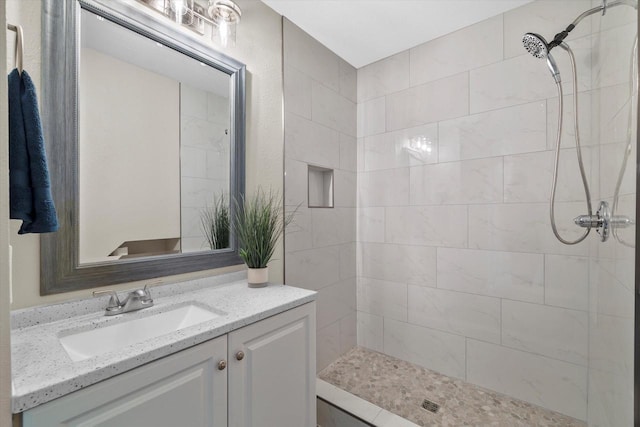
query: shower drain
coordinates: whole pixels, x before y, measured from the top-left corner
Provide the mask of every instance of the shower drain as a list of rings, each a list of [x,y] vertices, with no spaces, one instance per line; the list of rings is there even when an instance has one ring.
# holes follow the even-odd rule
[[[434,402],[427,399],[424,399],[421,405],[422,408],[426,410],[435,414],[439,410],[440,406],[440,405]]]

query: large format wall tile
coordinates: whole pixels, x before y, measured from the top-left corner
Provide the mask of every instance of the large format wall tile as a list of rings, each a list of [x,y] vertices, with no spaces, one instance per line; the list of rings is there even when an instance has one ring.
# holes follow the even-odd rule
[[[546,102],[540,101],[463,117],[438,123],[439,137],[439,161],[450,161],[489,157],[546,150]]]
[[[587,312],[507,300],[502,300],[502,345],[529,352],[543,355],[557,359],[585,366],[587,365],[588,339],[588,317]]]
[[[371,136],[364,138],[364,171],[369,171],[436,163],[438,159],[438,127],[435,123]]]
[[[455,335],[385,318],[384,325],[384,352],[390,355],[456,378],[465,379],[465,338]]]
[[[316,372],[318,372],[325,368],[340,356],[340,326],[338,321],[332,324],[323,328],[318,329],[316,335],[316,346],[317,350],[316,367]]]
[[[552,255],[547,254],[545,257],[545,303],[551,305],[579,310],[588,310],[589,292],[589,263],[588,258]]]
[[[340,59],[332,52],[294,24],[285,18],[284,23],[284,54],[285,64],[298,70],[316,81],[321,82],[328,87],[336,91],[340,91]]]
[[[363,278],[359,278],[357,286],[357,309],[364,312],[381,316],[391,319],[407,321],[407,285],[402,283]]]
[[[303,73],[292,67],[286,67],[284,78],[284,106],[286,112],[291,112],[310,120],[311,118],[311,95],[312,79]]]
[[[631,398],[634,394],[634,380],[633,375],[627,375],[621,376],[596,370],[589,370],[588,419],[589,425],[606,427],[629,426],[634,424],[634,416],[633,399]]]
[[[350,313],[339,320],[340,336],[340,351],[342,355],[357,345],[357,318],[355,309],[355,305],[350,308]],[[354,301],[355,303],[355,296]]]
[[[357,131],[357,70],[351,66],[302,30],[285,19],[283,25],[283,57],[285,114],[284,121],[285,180],[283,197],[287,213],[297,209],[294,222],[288,225],[285,232],[285,283],[318,291],[317,328],[317,368],[322,369],[357,343],[356,300],[357,266],[356,223],[358,154]],[[308,165],[333,169],[334,209],[308,209]],[[383,126],[386,119],[384,109],[377,119]]]
[[[555,151],[546,151],[542,152],[510,156],[504,157],[504,199],[506,203],[521,203],[544,202],[549,200],[554,168]],[[586,200],[586,198],[575,149],[561,149],[556,194],[556,201],[579,201]],[[586,175],[589,184],[591,173],[591,150],[585,147],[581,151]]]
[[[421,286],[436,286],[436,248],[430,247],[372,243],[361,243],[362,268],[361,275],[364,277],[413,284]]]
[[[355,239],[356,231],[356,213],[355,208],[335,208],[331,209],[310,209],[312,221],[312,243],[314,247],[322,247],[347,243],[351,242]]]
[[[490,342],[500,343],[500,321],[501,313],[500,300],[496,298],[474,295],[446,290],[421,287],[410,285],[408,291],[408,319],[409,323],[449,332]]]
[[[356,104],[353,102],[343,97],[338,93],[318,83],[313,82],[312,87],[312,117],[313,121],[339,131],[352,137],[356,137]]]
[[[591,92],[591,101],[594,115],[597,118],[589,121],[592,127],[593,139],[601,144],[607,144],[628,141],[629,119],[634,120],[634,115],[630,114],[633,103],[631,99],[631,92],[629,84],[623,84],[598,89]],[[632,139],[635,140],[635,130],[632,128]]]
[[[593,49],[599,53],[594,59],[592,79],[593,87],[600,88],[629,82],[631,77],[629,68],[621,66],[621,62],[628,64],[632,57],[632,49],[634,41],[634,37],[637,32],[637,25],[635,23],[601,32],[593,37]],[[623,58],[622,62],[619,58]]]
[[[602,314],[624,318],[633,321],[635,309],[635,285],[632,283],[626,285],[617,278],[615,274],[615,261],[605,260],[599,260],[590,262],[589,278],[590,290],[588,297],[591,304],[589,308],[592,313],[597,314]]]
[[[587,406],[587,371],[584,367],[553,359],[503,347],[498,345],[467,339],[467,380],[473,383],[571,416],[582,420],[586,420]]]
[[[467,247],[467,206],[426,206],[424,207],[390,207],[385,210],[385,240],[391,243],[454,247]]]
[[[364,137],[385,132],[386,128],[385,96],[373,99],[357,104],[357,137]]]
[[[385,230],[384,226],[385,220],[385,209],[381,207],[376,207],[372,208],[357,208],[357,240],[361,242],[384,242],[385,238]]]
[[[298,205],[306,207],[308,206],[308,164],[285,156],[285,173],[284,175],[286,191],[284,197],[284,202],[286,206],[296,206]]]
[[[348,207],[355,208],[357,203],[357,174],[354,172],[336,169],[334,172],[334,206],[337,208],[344,208]]]
[[[469,77],[467,72],[410,88],[387,96],[386,109],[386,122],[387,130],[397,130],[448,119],[464,116],[469,113]]]
[[[383,351],[383,317],[370,314],[362,311],[357,311],[357,339],[358,345],[364,347],[381,352]]]
[[[597,314],[593,314],[590,319],[589,362],[589,368],[622,376],[630,376],[633,374],[634,340],[633,321],[627,318]]]
[[[580,142],[581,146],[590,146],[598,143],[599,141],[591,136],[597,129],[596,123],[591,120],[592,95],[592,91],[579,92],[578,97],[578,107],[579,113],[578,118]],[[573,95],[565,95],[563,98],[563,125],[561,137],[561,148],[576,148],[575,132],[574,113],[575,108]],[[557,97],[547,100],[547,149],[555,149],[556,145],[558,128],[558,111],[559,105]]]
[[[353,102],[357,102],[357,70],[352,66],[341,58],[339,58],[340,68],[340,88],[339,93],[344,97]]]
[[[323,125],[313,122],[291,113],[285,114],[285,138],[286,142],[285,151],[285,156],[297,160],[315,165],[331,168],[340,168],[340,145],[339,132]]]
[[[551,230],[548,204],[534,204],[476,205],[469,206],[469,248],[508,251],[578,255],[586,255],[589,248],[585,245],[566,246],[557,241]],[[582,231],[572,221],[575,216],[584,212],[586,208],[583,203],[556,203],[556,215],[559,232],[567,239],[573,239],[579,236]]]
[[[317,290],[335,283],[339,280],[339,246],[331,246],[333,247],[317,248],[294,252],[288,252],[286,262],[286,283],[295,286],[302,287],[308,289]]]
[[[361,102],[396,92],[409,87],[409,51],[405,51],[358,69],[358,76],[357,80],[358,92],[358,102]]]
[[[285,232],[285,251],[288,253],[312,248],[312,242],[311,233],[312,227],[310,210],[305,205],[301,206],[293,205],[295,206],[287,205],[286,204],[285,209],[287,213],[293,212],[293,222],[287,226]]]
[[[399,169],[393,169],[360,173],[358,177],[358,194],[360,207],[399,206],[403,206],[409,204],[409,168],[403,168]]]
[[[340,257],[340,272],[339,276],[341,280],[342,279],[352,278],[357,276],[357,243],[353,241],[342,245],[341,244],[339,249]],[[355,283],[354,288],[355,290]]]
[[[502,14],[489,19],[410,49],[410,71],[411,85],[413,86],[435,80],[503,60],[503,35]]]
[[[437,280],[438,288],[448,289],[477,294],[531,302],[542,303],[544,294],[544,255],[510,252],[500,252],[462,249],[438,248],[437,259]]]
[[[317,302],[317,314],[316,318],[318,330],[325,327],[355,312],[356,304],[356,278],[351,278],[323,288],[318,291]]]
[[[340,134],[339,138],[340,152],[340,169],[347,171],[356,172],[357,170],[357,139],[353,137],[344,134]]]
[[[477,203],[498,203],[503,201],[503,158],[484,159],[445,163],[410,168],[410,205],[468,204]]]

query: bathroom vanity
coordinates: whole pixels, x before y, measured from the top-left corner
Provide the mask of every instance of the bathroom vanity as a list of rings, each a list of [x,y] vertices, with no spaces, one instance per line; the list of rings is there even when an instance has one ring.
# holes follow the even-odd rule
[[[262,290],[248,289],[245,280],[214,286],[206,283],[216,279],[203,280],[153,288],[156,304],[152,308],[115,316],[104,316],[98,307],[95,300],[80,301],[15,312],[13,320],[13,413],[22,413],[22,426],[177,426],[315,426],[315,292],[279,285],[270,285]],[[99,341],[109,340],[108,329],[127,327],[144,329],[150,323],[161,329],[178,318],[175,331],[147,339],[137,338],[137,342],[121,347],[108,348],[92,342],[95,333]],[[64,340],[75,335],[82,337],[75,343]],[[190,322],[192,326],[180,327],[182,321]],[[89,343],[88,349],[81,349],[82,343]]]

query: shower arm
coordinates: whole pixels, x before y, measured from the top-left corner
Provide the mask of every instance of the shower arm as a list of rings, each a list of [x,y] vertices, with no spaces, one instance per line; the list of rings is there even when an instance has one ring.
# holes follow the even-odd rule
[[[613,7],[624,5],[637,9],[638,5],[637,0],[612,0],[614,1],[603,0],[603,3],[599,6],[595,7],[584,12],[580,15],[563,31],[555,35],[553,40],[549,45],[549,50],[557,46],[559,46],[572,30],[585,18],[591,15],[601,12],[605,14],[607,10]]]
[[[618,0],[608,1],[604,0],[602,5],[598,6],[586,11],[580,15],[573,21],[571,25],[575,27],[585,18],[596,13],[601,12],[604,14],[610,8],[622,5],[626,5],[637,9],[638,5],[636,0]]]

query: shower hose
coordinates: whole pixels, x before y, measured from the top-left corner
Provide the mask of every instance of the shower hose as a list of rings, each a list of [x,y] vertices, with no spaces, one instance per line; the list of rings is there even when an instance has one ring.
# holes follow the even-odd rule
[[[556,238],[565,245],[574,245],[581,242],[587,237],[592,228],[588,227],[581,236],[575,240],[568,240],[563,238],[558,231],[555,220],[555,201],[557,185],[563,124],[563,90],[561,82],[556,82],[558,93],[558,127],[556,141],[556,147],[553,177],[550,199],[550,217],[551,227]],[[585,193],[588,215],[592,215],[592,208],[591,197],[582,157],[579,128],[578,111],[578,99],[577,72],[575,58],[573,52],[565,42],[559,45],[568,53],[571,63],[573,79],[574,120],[574,126],[577,156],[581,176]]]

